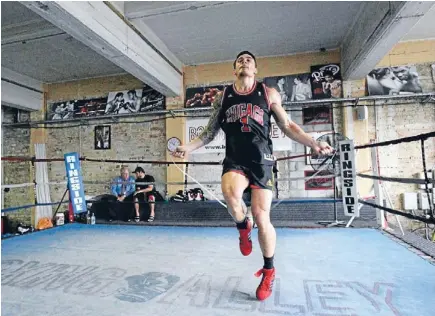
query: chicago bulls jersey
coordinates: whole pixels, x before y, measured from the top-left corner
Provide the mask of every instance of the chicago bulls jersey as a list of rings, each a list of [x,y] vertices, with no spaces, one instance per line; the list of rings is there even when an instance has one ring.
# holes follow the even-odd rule
[[[269,136],[271,125],[271,112],[269,102],[265,85],[256,81],[252,89],[246,93],[236,92],[235,85],[227,86],[223,94],[219,118],[220,126],[226,135],[226,155],[225,162],[234,163],[244,165],[251,165],[252,163],[268,165],[272,165],[274,162],[272,141]]]

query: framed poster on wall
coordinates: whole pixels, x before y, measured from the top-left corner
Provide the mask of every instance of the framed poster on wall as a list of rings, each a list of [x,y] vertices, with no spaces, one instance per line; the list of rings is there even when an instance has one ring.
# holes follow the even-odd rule
[[[317,178],[306,180],[305,181],[305,190],[332,190],[334,185],[334,182],[332,177],[326,177],[324,178]],[[314,176],[312,175],[316,173],[316,171],[312,170],[306,170],[305,169],[304,174],[305,177],[309,177]],[[328,171],[322,171],[315,177],[320,176],[326,176],[331,175]]]
[[[367,76],[367,86],[369,95],[396,95],[407,94],[422,93],[423,91],[422,86],[420,82],[419,75],[415,66],[400,66],[396,67],[377,68],[371,71]]]
[[[310,78],[310,73],[304,73],[302,74],[290,75],[284,76],[270,77],[264,78],[264,84],[270,88],[275,88],[281,96],[281,100],[283,103],[288,102],[312,100],[312,94]]]
[[[316,106],[306,107],[302,108],[302,115],[303,125],[329,124],[332,124],[332,105],[330,104],[328,105],[320,106]]]
[[[109,125],[101,125],[99,126],[95,126],[94,135],[94,149],[97,150],[106,150],[111,149],[111,126]]]
[[[341,69],[340,64],[328,64],[324,65],[317,65],[311,67],[311,78],[310,76],[313,99],[341,98],[343,94],[342,89],[342,84]]]
[[[223,91],[225,87],[224,85],[216,85],[218,86],[200,87],[194,87],[186,89],[185,102],[185,108],[196,107],[210,107],[215,98],[216,94]]]

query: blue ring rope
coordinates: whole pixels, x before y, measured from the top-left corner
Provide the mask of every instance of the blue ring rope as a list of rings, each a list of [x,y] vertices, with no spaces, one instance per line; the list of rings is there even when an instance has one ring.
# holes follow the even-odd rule
[[[1,210],[1,212],[12,212],[17,210],[29,208],[39,206],[46,206],[53,205],[57,205],[61,202],[54,202],[52,203],[43,203],[27,205],[20,206],[16,207],[12,207],[6,208]],[[69,203],[69,201],[65,201],[61,204]]]

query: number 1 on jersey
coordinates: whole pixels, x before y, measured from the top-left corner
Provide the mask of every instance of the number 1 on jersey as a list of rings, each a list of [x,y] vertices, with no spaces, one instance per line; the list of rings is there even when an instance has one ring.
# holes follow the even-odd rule
[[[240,122],[243,124],[242,129],[241,127],[242,132],[250,132],[251,130],[251,129],[248,124],[249,117],[248,115],[243,117],[240,120]]]

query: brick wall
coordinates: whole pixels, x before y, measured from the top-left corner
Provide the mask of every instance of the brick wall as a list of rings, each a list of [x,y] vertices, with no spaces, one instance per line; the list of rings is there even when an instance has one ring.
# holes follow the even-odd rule
[[[165,119],[152,122],[144,122],[157,117],[145,116],[120,119],[116,123],[111,120],[91,120],[80,126],[68,128],[48,129],[47,134],[47,157],[61,157],[68,152],[78,152],[82,157],[117,160],[165,160],[166,139],[165,132]],[[55,102],[76,99],[85,99],[103,97],[107,97],[108,93],[113,91],[142,88],[142,83],[130,75],[123,75],[104,78],[100,78],[70,82],[58,84],[47,85],[47,102]],[[109,183],[114,177],[119,175],[121,166],[127,165],[132,173],[138,164],[103,163],[97,162],[81,162],[84,181],[104,182],[107,184],[85,184],[85,194],[92,196],[111,192]],[[111,125],[111,150],[94,150],[94,129],[96,125]],[[65,181],[65,167],[63,162],[51,162],[49,166],[49,175],[50,181]],[[166,182],[166,166],[140,164],[148,173],[154,176],[157,182]],[[65,189],[64,185],[50,187],[53,201],[59,201]],[[163,193],[165,186],[159,183],[156,188]],[[59,128],[66,125],[58,124]]]
[[[431,131],[435,131],[435,107],[433,103],[421,103],[406,101],[389,102],[389,105],[385,105],[383,101],[377,101],[368,103],[368,138],[379,142],[426,133]],[[416,173],[423,171],[420,141],[384,147],[378,147],[380,174],[384,176],[410,178],[415,177]],[[416,185],[391,182],[384,182],[384,185],[390,197],[395,209],[403,209],[401,194],[407,192],[421,192]],[[423,91],[435,91],[435,84],[432,78],[431,69],[431,63],[421,63],[416,65]],[[434,169],[435,165],[435,138],[425,141],[426,162],[428,169]],[[359,90],[360,86],[357,84],[353,84],[353,91]]]
[[[20,128],[2,127],[2,156],[30,156],[30,130],[25,128]],[[5,162],[2,162],[2,184],[12,184],[29,183],[33,181],[33,175],[31,172],[31,164],[28,162]],[[3,208],[34,204],[35,200],[33,187],[23,187],[19,188],[12,188],[8,190],[3,190],[2,194],[3,202]],[[31,208],[15,212],[6,213],[10,218],[18,222],[31,223]],[[12,123],[17,121],[17,110],[2,105],[2,123]]]
[[[59,129],[37,130],[20,130],[4,129],[3,144],[5,150],[2,155],[33,155],[33,150],[29,143],[47,142],[47,157],[62,157],[65,152],[78,151],[81,155],[94,158],[125,159],[166,160],[166,138],[165,121],[138,123],[150,117],[129,118],[130,124],[115,123],[109,120],[88,121],[87,125]],[[369,139],[388,140],[435,129],[434,104],[415,104],[390,105],[381,107],[370,107],[366,130],[355,129],[354,134],[367,133]],[[104,97],[111,91],[140,88],[143,84],[130,75],[125,75],[46,85],[45,89],[47,102]],[[339,51],[330,51],[325,53],[317,53],[258,59],[259,78],[308,72],[310,65],[341,61]],[[391,147],[380,149],[381,172],[394,177],[401,169],[401,176],[411,176],[421,168],[419,147],[414,143],[403,146],[397,154]],[[398,45],[378,66],[409,64],[409,57],[420,66],[419,73],[423,84],[428,85],[432,84],[429,63],[432,57],[427,57],[428,47],[433,47],[435,41],[430,41],[427,46],[423,43]],[[232,67],[231,63],[214,64],[189,67],[184,68],[184,79],[185,87],[216,84],[233,80]],[[85,180],[108,182],[119,173],[120,164],[112,164],[84,162],[82,166]],[[279,181],[280,197],[332,196],[332,190],[305,192],[303,181]],[[112,149],[105,151],[94,151],[94,126],[104,124],[112,125]],[[306,163],[304,157],[279,163],[279,178],[298,177],[303,175],[303,171],[311,169]],[[5,183],[18,183],[29,182],[29,174],[33,174],[30,164],[17,164],[11,168],[4,164],[6,170],[4,174]],[[188,173],[199,181],[220,181],[221,166],[189,166]],[[5,197],[5,207],[32,203],[33,195],[25,190],[13,189]],[[63,162],[49,163],[49,181],[63,181],[65,173]],[[410,190],[415,191],[415,187],[389,184],[388,189],[392,196],[396,207],[400,207],[400,193]],[[344,95],[365,95],[365,80],[344,83],[349,94]],[[167,181],[168,166],[142,166],[161,182]],[[344,132],[345,110],[334,109],[334,123],[337,132]],[[223,154],[209,154],[207,155],[192,155],[189,159],[193,161],[223,161]],[[91,195],[108,192],[108,185],[86,185],[86,194]],[[293,144],[291,150],[277,153],[278,157],[296,155],[305,153],[303,146]],[[426,142],[428,167],[433,167],[435,158],[434,142]],[[56,187],[52,186],[52,201],[59,200],[65,187],[61,185]],[[318,129],[329,130],[328,126],[313,125],[315,126],[302,126],[308,133]],[[301,112],[291,112],[292,120],[301,125]],[[220,185],[209,185],[210,189],[221,199]],[[42,112],[34,112],[32,116],[32,120],[45,118]],[[173,104],[182,107],[182,98],[175,98]],[[420,58],[419,52],[423,52],[425,61]],[[164,186],[158,185],[158,189],[164,191]],[[377,120],[375,124],[375,108]],[[180,129],[184,128],[181,121]],[[133,170],[135,165],[129,165]]]

